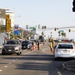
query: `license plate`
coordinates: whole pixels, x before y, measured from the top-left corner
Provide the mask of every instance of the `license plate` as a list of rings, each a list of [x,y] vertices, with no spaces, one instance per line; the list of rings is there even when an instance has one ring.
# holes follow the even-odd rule
[[[9,50],[7,51],[11,51],[13,50]]]
[[[26,46],[23,47],[26,48]]]

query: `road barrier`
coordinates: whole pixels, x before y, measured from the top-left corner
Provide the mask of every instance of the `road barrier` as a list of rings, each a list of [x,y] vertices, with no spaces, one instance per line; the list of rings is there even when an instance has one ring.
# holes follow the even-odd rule
[[[38,48],[38,47],[39,46],[35,45],[33,46],[32,46],[30,50],[32,51]]]

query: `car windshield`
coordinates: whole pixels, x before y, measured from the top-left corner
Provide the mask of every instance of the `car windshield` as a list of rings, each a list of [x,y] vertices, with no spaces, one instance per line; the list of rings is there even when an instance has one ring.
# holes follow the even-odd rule
[[[22,44],[29,44],[29,41],[22,41]]]
[[[7,41],[6,45],[7,44],[17,44],[17,41]]]
[[[73,49],[73,45],[71,44],[59,44],[58,47],[60,49],[65,49],[63,48],[69,49]]]

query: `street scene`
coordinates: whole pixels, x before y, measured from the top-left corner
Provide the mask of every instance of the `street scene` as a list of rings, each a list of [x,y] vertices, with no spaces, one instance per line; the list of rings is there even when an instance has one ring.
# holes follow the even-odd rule
[[[75,75],[75,16],[75,0],[61,0],[63,1],[57,0],[40,0],[34,1],[36,0],[30,0],[18,1],[12,0],[8,2],[7,0],[2,0],[0,6],[0,75]]]
[[[74,75],[75,73],[75,72],[71,71],[70,71],[63,69],[63,63],[69,61],[74,60],[72,59],[61,59],[61,58],[57,60],[54,59],[54,56],[49,47],[49,43],[48,42],[44,44],[46,45],[40,45],[40,50],[37,49],[32,51],[26,50],[24,50],[20,56],[14,55],[16,54],[10,55],[1,55],[0,53],[0,61],[1,59],[0,64],[0,75],[11,75],[9,74],[14,75],[34,75],[32,74],[38,75],[42,75],[40,74],[45,75],[68,75],[66,74],[70,75]]]

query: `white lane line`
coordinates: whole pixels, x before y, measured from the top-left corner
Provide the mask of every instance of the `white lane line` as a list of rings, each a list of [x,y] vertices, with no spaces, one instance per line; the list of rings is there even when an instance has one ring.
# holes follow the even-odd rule
[[[3,70],[0,70],[1,73]]]
[[[57,71],[58,75],[63,75],[58,71]]]
[[[11,64],[11,62],[8,63]]]
[[[46,51],[44,49],[41,51]]]
[[[9,66],[4,66],[5,68]]]
[[[16,60],[11,60],[14,62]]]
[[[61,72],[60,73],[58,69],[56,69],[58,74],[58,75],[62,75]]]

